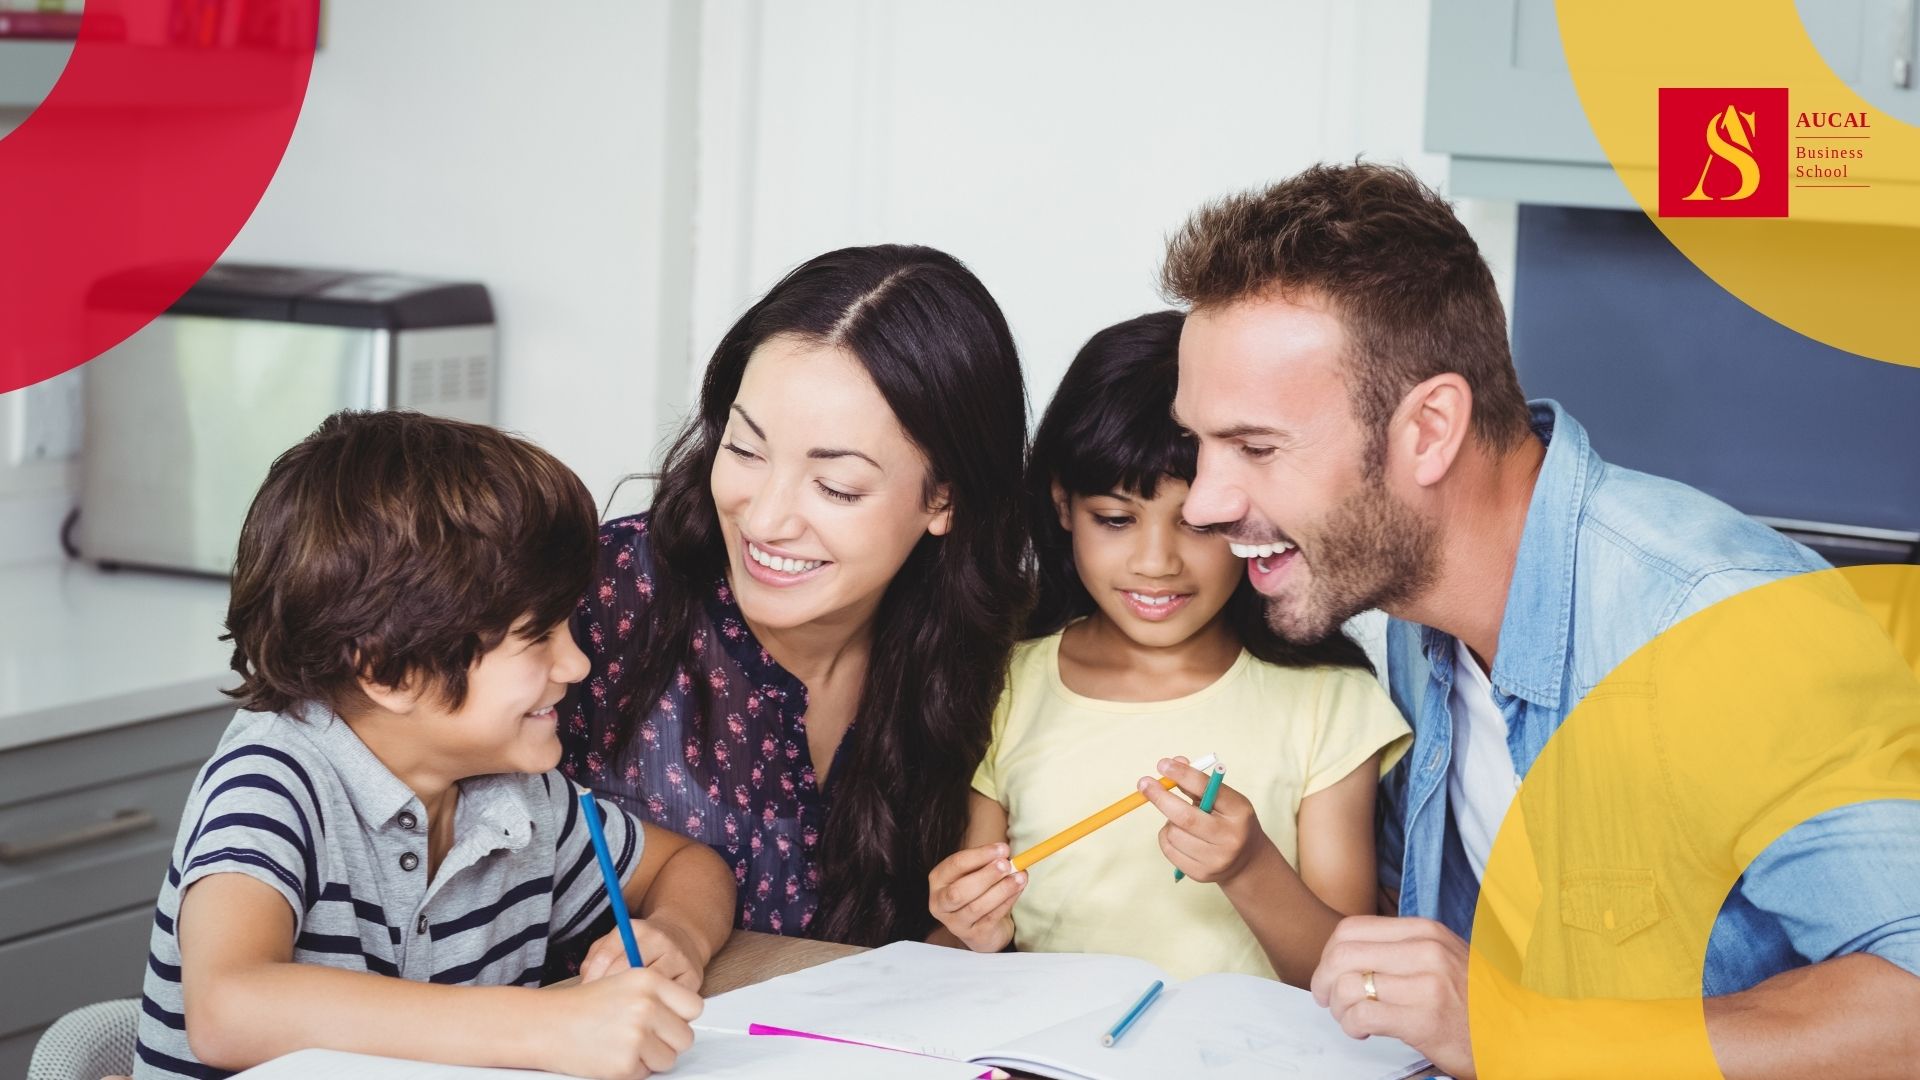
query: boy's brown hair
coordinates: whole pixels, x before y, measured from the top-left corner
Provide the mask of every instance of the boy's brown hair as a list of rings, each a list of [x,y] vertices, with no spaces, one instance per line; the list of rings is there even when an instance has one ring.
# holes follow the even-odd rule
[[[228,694],[253,711],[288,711],[314,700],[337,710],[365,706],[359,678],[385,686],[414,685],[458,708],[465,700],[469,667],[482,653],[500,644],[523,618],[535,638],[569,615],[590,583],[597,545],[597,516],[592,499],[577,475],[532,442],[480,425],[404,411],[340,412],[328,417],[314,433],[275,460],[248,513],[239,541],[225,639],[234,642],[232,666],[243,682]]]
[[[1349,338],[1345,366],[1356,415],[1374,436],[1368,469],[1383,461],[1386,424],[1409,389],[1435,375],[1454,371],[1465,379],[1473,393],[1472,431],[1495,452],[1508,448],[1529,432],[1529,412],[1512,363],[1503,310],[1493,278],[1474,241],[1446,201],[1404,168],[1357,162],[1346,166],[1318,165],[1263,190],[1237,194],[1200,208],[1169,241],[1161,285],[1172,298],[1195,309],[1223,306],[1275,292],[1282,296],[1316,295],[1331,303]]]

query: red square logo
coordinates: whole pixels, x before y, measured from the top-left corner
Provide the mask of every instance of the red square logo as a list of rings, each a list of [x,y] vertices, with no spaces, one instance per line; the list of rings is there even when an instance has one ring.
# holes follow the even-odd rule
[[[1789,108],[1787,88],[1661,88],[1659,92],[1659,214],[1663,217],[1784,217],[1788,215],[1790,159]]]

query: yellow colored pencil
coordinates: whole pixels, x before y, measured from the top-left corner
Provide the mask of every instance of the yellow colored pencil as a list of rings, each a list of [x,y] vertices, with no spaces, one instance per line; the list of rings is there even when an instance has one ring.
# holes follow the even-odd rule
[[[1015,855],[1011,863],[1016,871],[1021,871],[1145,804],[1148,800],[1144,793],[1136,791],[1039,843]],[[1210,754],[1193,763],[1192,767],[1203,772],[1210,770],[1216,762],[1216,757]],[[1172,778],[1162,777],[1158,781],[1165,789],[1172,790],[1177,784]]]

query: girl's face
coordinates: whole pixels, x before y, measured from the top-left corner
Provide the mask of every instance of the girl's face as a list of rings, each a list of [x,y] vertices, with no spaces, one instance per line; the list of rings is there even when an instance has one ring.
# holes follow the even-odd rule
[[[1132,641],[1147,647],[1169,647],[1184,643],[1206,628],[1223,609],[1244,573],[1244,562],[1233,555],[1225,540],[1187,524],[1181,516],[1189,485],[1174,478],[1162,478],[1151,501],[1127,492],[1068,497],[1056,484],[1054,500],[1064,526],[1071,534],[1073,558],[1079,577],[1101,612]]]
[[[944,490],[937,492],[935,508],[926,502],[927,464],[858,360],[849,353],[802,337],[781,335],[765,341],[749,358],[709,480],[727,550],[730,582],[744,615],[768,630],[871,618],[880,598],[923,534],[944,535],[951,523]]]

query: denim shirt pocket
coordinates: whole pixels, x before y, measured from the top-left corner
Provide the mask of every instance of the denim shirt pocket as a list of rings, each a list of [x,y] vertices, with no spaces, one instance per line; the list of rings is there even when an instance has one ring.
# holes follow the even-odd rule
[[[1652,871],[1627,869],[1588,869],[1562,873],[1560,888],[1560,918],[1565,926],[1597,936],[1604,944],[1617,945],[1667,918],[1668,910]]]

